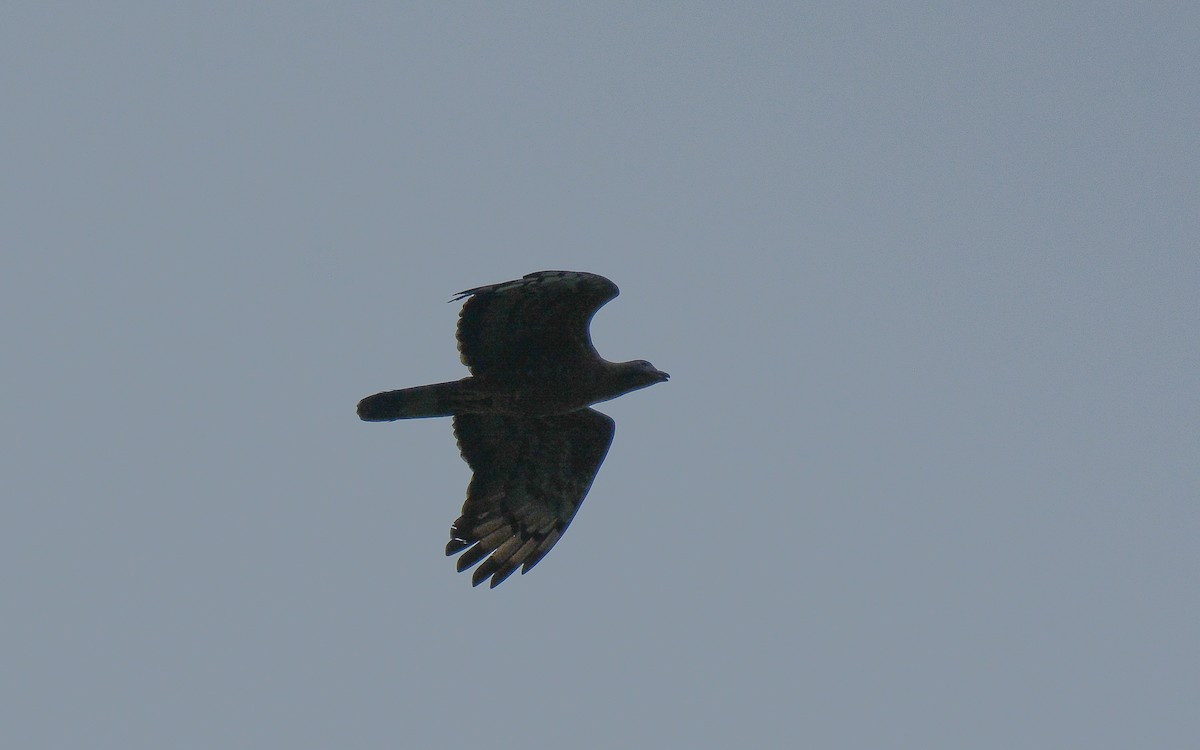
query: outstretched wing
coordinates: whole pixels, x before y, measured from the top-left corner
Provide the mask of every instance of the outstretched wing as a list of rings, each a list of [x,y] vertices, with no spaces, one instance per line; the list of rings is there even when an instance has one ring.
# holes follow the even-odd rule
[[[584,499],[609,448],[616,428],[612,418],[589,408],[562,415],[536,418],[475,414],[454,416],[454,430],[463,457],[474,472],[460,517],[454,522],[446,549],[447,556],[466,550],[456,565],[460,572],[487,558],[472,574],[473,586],[490,577],[493,589],[521,566],[523,574],[536,565],[561,537]]]
[[[582,272],[560,271],[542,271],[526,275],[522,279],[485,286],[461,292],[454,300],[467,299],[460,314],[457,335],[461,360],[477,376],[486,376],[498,381],[517,379],[525,382],[540,375],[555,376],[575,369],[576,363],[600,359],[590,341],[589,324],[594,313],[604,304],[618,295],[618,287],[603,276]]]

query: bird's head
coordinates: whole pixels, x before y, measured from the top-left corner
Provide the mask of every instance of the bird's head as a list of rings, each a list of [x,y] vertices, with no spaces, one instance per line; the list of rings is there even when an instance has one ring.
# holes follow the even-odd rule
[[[636,360],[622,364],[622,375],[623,385],[630,391],[647,387],[651,385],[669,380],[669,374],[659,370],[646,360]]]

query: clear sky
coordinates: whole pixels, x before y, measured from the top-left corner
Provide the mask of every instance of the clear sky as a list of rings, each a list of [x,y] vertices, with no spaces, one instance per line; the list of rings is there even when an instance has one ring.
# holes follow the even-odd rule
[[[16,3],[0,9],[3,418],[4,503],[0,507],[0,745],[6,748],[625,748],[1188,748],[1200,746],[1200,20],[1196,3],[750,3]],[[547,268],[601,272],[623,290],[594,320],[594,341],[608,359],[648,358],[674,378],[599,407],[618,422],[616,441],[575,524],[538,568],[493,590],[473,589],[442,552],[469,481],[446,420],[364,425],[353,408],[368,393],[458,377],[453,292]]]

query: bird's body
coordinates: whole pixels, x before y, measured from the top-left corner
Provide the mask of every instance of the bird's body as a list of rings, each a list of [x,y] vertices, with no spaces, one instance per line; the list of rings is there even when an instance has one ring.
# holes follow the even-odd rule
[[[627,392],[651,385],[662,380],[639,381],[637,371],[618,370],[609,377],[601,377],[583,370],[565,369],[559,376],[534,378],[516,387],[510,382],[493,378],[473,376],[454,381],[385,392],[368,397],[359,403],[359,416],[365,421],[393,421],[399,419],[445,416],[470,413],[533,417],[561,415],[614,398]],[[612,365],[627,363],[606,363]]]
[[[470,289],[454,298],[466,299],[458,325],[460,357],[473,374],[460,380],[380,393],[361,400],[357,412],[365,422],[452,415],[461,453],[474,473],[461,517],[453,524],[447,555],[466,550],[457,567],[462,571],[491,555],[472,575],[475,586],[489,577],[494,588],[520,566],[525,573],[549,551],[570,522],[591,485],[613,437],[614,421],[589,406],[669,378],[644,360],[616,363],[602,359],[591,344],[588,326],[596,310],[619,293],[617,287],[604,277],[583,272],[541,271],[513,281]]]

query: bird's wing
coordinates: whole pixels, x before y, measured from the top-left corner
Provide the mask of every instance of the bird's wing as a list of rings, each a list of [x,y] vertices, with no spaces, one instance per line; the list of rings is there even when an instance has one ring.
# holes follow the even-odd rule
[[[473,573],[472,582],[476,586],[489,577],[493,588],[521,567],[523,574],[536,565],[561,537],[582,503],[611,444],[616,425],[610,417],[589,408],[562,415],[536,418],[475,414],[464,414],[454,417],[454,429],[462,455],[474,473],[460,517],[453,524],[446,552],[449,556],[466,550],[456,565],[460,572],[487,558]]]
[[[583,272],[561,271],[542,271],[526,275],[522,279],[475,288],[459,293],[453,301],[466,299],[458,322],[457,339],[462,362],[476,375],[501,381],[570,375],[581,364],[600,360],[590,340],[589,323],[595,311],[618,294],[617,286],[602,276]]]

